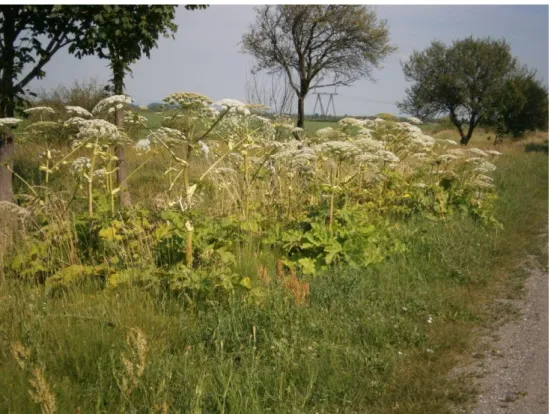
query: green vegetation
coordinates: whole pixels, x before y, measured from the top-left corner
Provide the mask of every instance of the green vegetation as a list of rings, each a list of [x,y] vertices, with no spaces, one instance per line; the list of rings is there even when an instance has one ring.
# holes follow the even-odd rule
[[[1,412],[40,412],[40,402],[54,397],[58,412],[126,411],[177,412],[333,412],[339,411],[400,412],[445,412],[450,402],[462,402],[470,390],[462,379],[451,381],[442,377],[458,355],[468,351],[469,330],[483,315],[476,304],[492,287],[493,277],[504,278],[530,246],[529,242],[545,219],[547,204],[547,156],[540,154],[513,154],[501,159],[496,177],[500,198],[497,207],[504,231],[489,231],[468,218],[455,218],[439,222],[415,221],[403,225],[395,237],[410,246],[407,252],[390,257],[384,262],[361,270],[333,269],[311,280],[308,303],[296,305],[292,290],[275,267],[260,268],[254,273],[272,287],[261,303],[250,303],[233,294],[224,302],[212,302],[207,306],[190,306],[183,298],[143,287],[127,286],[112,290],[102,289],[92,280],[53,297],[43,287],[7,280],[2,283],[1,318],[0,387],[9,391],[0,401]],[[255,252],[243,252],[238,261],[244,264],[258,260]],[[41,375],[48,387],[31,385],[31,378]],[[529,195],[531,203],[522,201]]]
[[[0,90],[0,384],[0,411],[50,414],[67,412],[320,413],[352,412],[443,413],[469,401],[475,390],[467,377],[449,377],[450,370],[468,356],[475,327],[496,317],[490,305],[498,297],[518,297],[523,285],[520,262],[530,254],[546,259],[537,244],[548,215],[548,135],[537,131],[545,125],[547,93],[529,72],[519,70],[505,42],[465,39],[448,48],[437,41],[423,53],[415,52],[403,69],[413,84],[403,107],[422,118],[449,112],[449,117],[423,125],[422,120],[383,113],[365,119],[313,117],[304,123],[304,98],[312,87],[346,85],[366,76],[392,51],[386,24],[365,6],[268,6],[257,8],[256,24],[243,39],[244,50],[255,57],[259,67],[285,76],[299,101],[298,120],[282,115],[288,93],[276,114],[267,115],[263,102],[275,98],[256,88],[256,105],[225,98],[217,102],[196,93],[171,93],[159,104],[138,108],[124,92],[124,78],[131,64],[156,47],[158,36],[173,34],[175,6],[7,6],[0,8],[3,33]],[[53,55],[65,45],[77,58],[90,53],[109,60],[114,77],[108,88],[91,81],[43,94],[31,108],[24,98],[25,86],[39,76]],[[534,132],[526,141],[500,142],[505,133],[520,138],[526,129]],[[453,127],[460,132],[462,144],[473,143],[475,148],[458,148]]]
[[[518,288],[518,273],[494,279],[515,269],[545,217],[547,197],[547,155],[504,149],[505,156],[491,150],[454,148],[449,141],[431,138],[411,124],[347,118],[310,134],[295,130],[291,120],[280,118],[271,121],[250,113],[246,105],[233,100],[218,101],[219,113],[200,94],[170,94],[158,128],[127,107],[124,131],[108,122],[116,105],[128,105],[128,97],[109,97],[95,105],[92,121],[70,119],[72,110],[89,117],[84,110],[68,108],[64,114],[38,107],[28,113],[29,119],[15,130],[22,145],[14,167],[21,206],[2,203],[4,236],[0,258],[3,264],[0,310],[0,386],[10,391],[0,402],[0,412],[128,412],[389,412],[445,412],[450,404],[464,402],[471,391],[466,379],[446,379],[446,373],[469,347],[471,328],[486,317],[480,303],[494,291],[498,279],[504,294]],[[137,204],[126,210],[116,202],[117,187],[112,178],[114,146],[127,145],[130,178],[127,185]],[[300,146],[292,134],[303,134]]]
[[[547,92],[541,84],[534,80],[534,73],[528,73],[511,54],[510,46],[503,40],[495,40],[490,38],[476,39],[471,37],[455,41],[449,46],[435,40],[430,46],[421,52],[415,51],[402,66],[407,80],[414,84],[406,90],[407,98],[399,105],[400,111],[412,114],[424,120],[442,113],[447,115],[459,133],[463,146],[468,144],[477,126],[483,124],[494,129],[500,137],[507,135],[519,136],[527,130],[534,130],[547,126],[548,113]]]

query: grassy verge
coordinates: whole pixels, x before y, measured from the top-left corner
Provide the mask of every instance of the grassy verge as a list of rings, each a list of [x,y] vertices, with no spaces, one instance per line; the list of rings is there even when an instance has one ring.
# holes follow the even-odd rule
[[[541,232],[547,220],[548,158],[543,153],[504,154],[495,177],[500,193],[497,216],[505,228],[499,231],[484,228],[468,219],[455,219],[442,222],[417,221],[402,225],[399,237],[409,246],[406,254],[389,257],[384,263],[364,270],[337,269],[311,280],[308,305],[298,305],[282,290],[253,304],[234,300],[188,309],[180,299],[136,288],[102,291],[91,283],[55,298],[48,296],[43,288],[3,281],[0,293],[0,412],[51,412],[55,400],[56,412],[177,412],[212,413],[298,412],[445,413],[451,402],[463,402],[469,397],[470,386],[461,379],[444,379],[447,372],[469,348],[472,328],[488,317],[481,306],[490,296],[517,293],[522,276],[515,271],[520,260],[536,247],[535,235]],[[268,271],[272,283],[278,284],[275,268]]]

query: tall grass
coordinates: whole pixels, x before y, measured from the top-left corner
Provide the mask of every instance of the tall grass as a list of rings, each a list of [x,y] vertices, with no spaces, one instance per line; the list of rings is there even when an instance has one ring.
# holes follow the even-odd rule
[[[301,305],[282,285],[276,266],[251,274],[262,253],[244,250],[238,260],[252,277],[281,288],[250,303],[233,296],[226,302],[213,302],[196,308],[177,296],[136,287],[102,290],[92,281],[52,297],[44,288],[3,280],[0,293],[0,412],[29,413],[44,411],[43,400],[61,412],[169,412],[218,413],[295,412],[445,413],[452,403],[466,400],[470,388],[460,379],[445,379],[446,372],[469,347],[472,328],[486,317],[479,304],[495,291],[495,281],[516,278],[507,274],[534,245],[531,241],[547,218],[548,157],[541,153],[513,154],[503,156],[495,176],[500,195],[497,217],[505,227],[502,231],[490,230],[465,217],[436,222],[422,220],[403,223],[396,237],[408,246],[408,252],[387,258],[383,263],[361,270],[335,269],[309,280],[309,301]],[[24,368],[12,350],[20,346],[28,352]],[[45,399],[37,401],[31,380],[42,385]],[[37,369],[42,382],[36,381]]]

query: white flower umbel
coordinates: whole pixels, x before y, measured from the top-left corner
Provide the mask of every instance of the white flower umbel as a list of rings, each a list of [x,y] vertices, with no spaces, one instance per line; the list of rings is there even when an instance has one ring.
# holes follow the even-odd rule
[[[360,138],[362,139],[355,140],[354,143],[357,147],[367,151],[376,152],[376,151],[384,149],[384,145],[382,142],[369,138]]]
[[[100,168],[102,169],[95,170],[93,174],[95,178],[104,178],[107,173],[106,168]],[[88,167],[89,169],[89,166]]]
[[[128,104],[132,103],[132,99],[128,96],[124,95],[114,95],[100,101],[94,108],[92,112],[93,114],[97,114],[107,110],[113,109],[115,108],[120,109],[125,105],[123,104]]]
[[[80,117],[76,116],[77,117],[72,117],[68,119],[68,120],[64,122],[64,126],[72,126],[77,125],[77,126],[83,123],[84,122],[86,122],[86,120]]]
[[[396,163],[400,162],[400,158],[396,155],[390,151],[386,150],[380,150],[376,152],[376,155],[382,160],[386,162],[395,163]]]
[[[451,145],[457,145],[459,144],[455,141],[448,139],[440,139],[436,142],[443,143]],[[461,151],[463,151],[462,149]]]
[[[364,125],[364,124],[362,121],[355,118],[350,117],[346,117],[338,121],[338,125],[342,127],[345,126],[358,126],[360,127]]]
[[[495,186],[491,177],[480,175],[472,182],[473,187],[484,188],[494,188]]]
[[[415,117],[410,117],[406,119],[408,122],[415,125],[419,125],[423,124],[423,121]]]
[[[360,155],[361,151],[357,146],[350,142],[342,141],[328,141],[318,145],[313,148],[317,153],[327,155],[331,155],[336,157],[341,160],[352,159],[357,156]]]
[[[480,173],[486,173],[490,172],[495,171],[497,167],[493,164],[489,162],[483,160],[481,163],[479,163],[478,167],[473,170],[474,171]]]
[[[427,185],[424,183],[420,182],[418,183],[414,183],[413,186],[417,188],[427,188]]]
[[[134,144],[134,149],[139,153],[145,153],[150,151],[151,149],[151,142],[149,138],[145,138],[138,141]]]
[[[208,107],[212,102],[208,97],[198,94],[190,92],[175,92],[177,93],[172,93],[163,99],[164,102],[169,105],[178,105],[184,109],[188,109],[192,108],[197,109]]]
[[[468,155],[467,150],[461,149],[452,149],[447,151],[448,154],[458,155],[456,156],[463,157]]]
[[[49,113],[50,114],[54,114],[55,112],[55,110],[53,108],[44,106],[40,106],[36,107],[30,108],[24,111],[25,113],[30,114],[45,114]]]
[[[372,138],[372,131],[369,129],[365,128],[361,128],[357,133],[356,136],[356,138],[360,139],[365,138]]]
[[[480,155],[486,157],[489,155],[484,151],[480,149],[476,148],[471,148],[466,151],[469,151],[477,155]]]
[[[319,138],[323,138],[326,139],[333,135],[335,131],[332,127],[326,127],[318,130],[317,130],[316,134]]]
[[[72,174],[74,175],[78,175],[90,169],[91,167],[91,162],[89,158],[85,157],[79,157],[74,160],[72,164],[70,169]]]
[[[20,119],[9,117],[6,118],[0,118],[0,126],[12,126],[17,124],[22,121]]]
[[[161,127],[154,132],[154,136],[157,136],[164,140],[186,140],[186,137],[184,133],[178,130],[171,128],[165,127]]]
[[[92,114],[87,110],[86,109],[79,106],[65,106],[65,108],[68,113],[77,117],[91,118]]]
[[[418,127],[414,125],[412,125],[406,122],[396,124],[398,125],[403,129],[404,129],[416,134],[423,134],[422,130]]]
[[[502,155],[502,153],[498,151],[494,150],[486,150],[486,153],[493,156],[497,156]]]
[[[437,160],[443,162],[447,162],[458,159],[459,157],[455,155],[451,154],[443,154],[438,157]]]
[[[120,132],[117,127],[109,122],[104,120],[98,119],[91,120],[85,120],[78,124],[79,128],[79,132],[77,136],[78,139],[84,139],[88,138],[93,139],[106,139],[115,141],[121,138]]]
[[[435,139],[428,135],[425,135],[421,133],[413,133],[411,139],[411,144],[417,145],[426,148],[430,148],[434,146],[436,142]]]
[[[246,106],[246,104],[240,101],[233,99],[226,98],[218,101],[213,104],[214,106],[218,106],[223,108],[231,113],[235,113],[243,115],[250,115],[250,111]]]

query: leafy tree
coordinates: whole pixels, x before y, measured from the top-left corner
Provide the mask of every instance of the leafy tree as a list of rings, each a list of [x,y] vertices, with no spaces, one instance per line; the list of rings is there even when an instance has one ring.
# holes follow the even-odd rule
[[[32,79],[44,77],[43,67],[57,51],[66,46],[78,57],[95,53],[101,58],[109,59],[113,73],[113,89],[116,94],[122,94],[125,73],[130,71],[129,65],[139,59],[144,54],[149,57],[150,50],[155,47],[160,34],[167,36],[177,28],[173,21],[175,6],[104,6],[0,6],[0,68],[1,72],[0,85],[0,117],[14,117],[15,106],[23,102],[25,88]],[[11,200],[11,172],[5,168],[0,168],[0,200]],[[0,141],[0,164],[10,163],[10,155],[13,151],[13,137]],[[24,70],[29,64],[33,65],[28,73],[19,80]],[[205,8],[207,6],[186,6],[187,9]],[[120,111],[116,117],[122,122],[122,117]],[[39,41],[40,37],[45,38],[44,42]]]
[[[17,106],[22,105],[25,101],[24,96],[31,81],[37,78],[41,78],[45,76],[44,68],[54,54],[63,48],[69,46],[69,51],[74,51],[82,36],[92,24],[92,17],[84,7],[72,6],[50,5],[46,6],[2,5],[0,9],[0,117],[13,117]],[[3,131],[0,141],[0,200],[4,201],[12,199],[12,173],[6,166],[10,166],[14,143],[13,134]],[[26,73],[22,73],[25,67]]]
[[[496,94],[493,104],[486,112],[481,122],[485,126],[493,130],[496,134],[496,141],[502,140],[506,135],[516,138],[521,138],[528,131],[534,131],[538,129],[548,129],[548,116],[549,104],[547,88],[539,81],[535,79],[535,72],[529,72],[523,71],[515,76],[505,84],[500,93]]]
[[[144,53],[149,59],[151,49],[157,46],[157,42],[160,35],[167,37],[177,30],[177,25],[173,22],[176,6],[159,6],[137,5],[122,6],[114,5],[107,5],[103,6],[90,6],[96,24],[86,33],[82,42],[82,47],[76,52],[76,56],[95,55],[102,59],[109,60],[112,73],[112,89],[115,95],[122,95],[124,91],[124,80],[126,73],[131,73],[130,65],[140,59]],[[122,206],[127,207],[131,204],[130,196],[124,183],[127,176],[127,169],[124,145],[119,145],[116,150],[117,164],[117,181],[120,187],[120,201]],[[115,125],[123,127],[123,111],[118,109],[115,113]]]
[[[304,101],[310,89],[333,86],[347,86],[363,77],[371,78],[372,69],[380,64],[381,60],[396,49],[389,44],[389,34],[386,21],[379,21],[374,11],[364,6],[350,5],[267,5],[256,8],[256,22],[243,37],[243,50],[257,59],[256,71],[265,69],[271,73],[284,73],[288,81],[298,98],[298,127],[304,127]]]
[[[495,95],[499,93],[504,85],[510,78],[517,68],[517,61],[511,54],[509,45],[503,40],[495,40],[490,38],[476,39],[470,37],[463,40],[455,41],[450,47],[440,42],[433,42],[430,47],[421,52],[415,51],[402,66],[407,80],[414,83],[406,92],[407,98],[398,105],[401,111],[425,118],[444,113],[449,114],[451,120],[461,136],[461,144],[467,145],[472,136],[474,130],[492,103]],[[467,125],[466,131],[462,128]]]
[[[100,58],[109,60],[113,76],[111,80],[115,95],[122,95],[124,91],[124,79],[126,74],[131,72],[130,65],[140,59],[144,55],[150,58],[150,51],[157,46],[160,35],[173,38],[178,26],[173,22],[175,15],[176,6],[119,5],[106,5],[104,6],[94,6],[94,19],[96,23],[83,39],[82,49],[76,52],[77,57],[89,54],[95,54]],[[117,179],[119,186],[126,181],[127,171],[124,146],[120,145],[116,150],[117,162]],[[131,200],[124,184],[120,192],[121,206],[129,207]],[[123,110],[117,110],[115,114],[115,122],[117,126],[123,127]],[[207,6],[186,5],[187,11],[205,7]]]

